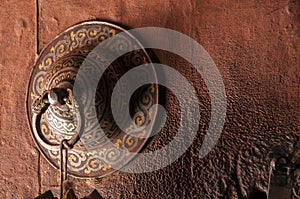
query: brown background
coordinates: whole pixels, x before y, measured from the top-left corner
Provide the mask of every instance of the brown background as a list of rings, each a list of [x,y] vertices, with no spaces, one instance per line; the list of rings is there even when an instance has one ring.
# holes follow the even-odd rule
[[[170,28],[186,34],[202,44],[214,60],[222,75],[226,89],[228,104],[226,123],[221,137],[216,147],[203,159],[198,158],[199,149],[208,125],[210,106],[206,88],[200,76],[182,59],[166,52],[154,51],[160,62],[172,66],[188,78],[199,94],[199,102],[202,118],[197,138],[187,152],[173,164],[159,171],[143,174],[132,174],[120,173],[101,179],[71,179],[79,196],[85,196],[96,188],[104,198],[248,198],[255,190],[266,191],[268,184],[267,180],[271,154],[276,153],[289,153],[299,147],[300,101],[300,2],[296,0],[261,1],[257,0],[208,0],[204,1],[140,0],[120,0],[110,1],[94,0],[78,1],[39,0],[17,1],[1,0],[0,5],[1,26],[0,49],[0,160],[0,198],[32,198],[49,189],[58,194],[58,172],[53,169],[38,152],[32,141],[27,123],[25,105],[26,89],[30,74],[37,56],[43,47],[57,34],[67,28],[82,21],[97,19],[114,22],[126,27],[133,28],[151,26]],[[178,125],[178,104],[171,93],[165,92],[164,104],[170,115],[165,129],[148,143],[146,150],[156,150],[169,141]]]

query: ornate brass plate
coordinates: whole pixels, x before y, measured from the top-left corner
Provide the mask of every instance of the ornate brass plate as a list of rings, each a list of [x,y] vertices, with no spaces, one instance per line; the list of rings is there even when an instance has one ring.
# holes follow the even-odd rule
[[[59,168],[60,160],[60,143],[64,140],[69,140],[81,131],[80,136],[74,143],[74,147],[68,151],[68,174],[79,177],[100,177],[108,174],[123,166],[136,156],[131,152],[139,152],[146,142],[150,132],[143,127],[155,119],[156,112],[150,111],[150,107],[158,102],[158,90],[156,84],[150,84],[139,88],[131,97],[130,104],[124,104],[121,98],[119,102],[124,108],[128,108],[134,124],[128,124],[128,128],[121,130],[115,123],[110,106],[111,96],[114,87],[122,75],[134,67],[143,64],[149,65],[153,70],[151,75],[155,75],[151,60],[137,39],[118,26],[105,22],[93,21],[79,24],[72,27],[61,33],[49,43],[39,56],[33,69],[30,79],[27,96],[27,112],[33,138],[37,147],[45,157],[55,168]],[[78,81],[82,92],[79,99],[75,95],[74,100],[79,102],[74,110],[68,109],[67,104],[51,105],[46,109],[37,111],[32,108],[39,99],[43,100],[45,92],[50,96],[51,91],[62,88],[72,90],[74,81]],[[94,48],[106,40],[121,32],[125,33],[129,36],[122,41],[111,42],[107,46],[108,50],[113,48],[120,51],[129,46],[133,46],[135,50],[121,56],[106,68],[102,68],[101,63],[105,62],[105,56],[95,53],[91,56],[96,57],[93,62],[85,59],[90,56]],[[79,70],[82,66],[83,61],[94,74],[102,70],[104,71],[100,81],[92,79],[88,76],[77,76]],[[88,86],[96,81],[98,86],[96,93],[91,93]],[[88,106],[92,95],[96,95],[95,106]],[[125,86],[120,90],[124,91],[123,95],[127,95]],[[136,79],[142,78],[143,73]],[[85,109],[85,115],[81,111]]]

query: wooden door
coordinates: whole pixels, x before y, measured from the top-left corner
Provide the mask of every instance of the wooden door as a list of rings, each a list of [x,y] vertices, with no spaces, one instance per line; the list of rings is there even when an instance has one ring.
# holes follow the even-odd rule
[[[290,154],[299,147],[300,95],[300,5],[299,1],[261,1],[217,0],[213,1],[131,0],[102,1],[104,0],[66,1],[26,0],[28,1],[1,1],[0,11],[1,15],[0,88],[0,147],[1,151],[0,168],[0,197],[5,198],[32,198],[49,189],[58,195],[59,189],[59,175],[39,153],[32,141],[27,123],[25,106],[26,90],[30,74],[37,56],[49,41],[65,29],[79,22],[90,20],[101,20],[113,22],[127,28],[134,28],[151,26],[169,28],[185,34],[199,42],[211,56],[222,75],[227,97],[227,111],[226,122],[221,136],[213,150],[203,158],[198,157],[200,147],[209,124],[210,112],[210,100],[207,88],[202,78],[189,63],[176,55],[158,50],[153,50],[160,63],[170,65],[186,77],[197,92],[201,119],[197,136],[188,151],[172,164],[165,168],[151,173],[136,174],[120,173],[100,179],[71,179],[78,195],[83,198],[95,189],[105,198],[247,198],[254,192],[267,193],[271,153]],[[147,144],[146,150],[156,150],[168,142],[176,132],[179,119],[178,103],[170,91],[165,90],[164,104],[169,113],[166,127]]]

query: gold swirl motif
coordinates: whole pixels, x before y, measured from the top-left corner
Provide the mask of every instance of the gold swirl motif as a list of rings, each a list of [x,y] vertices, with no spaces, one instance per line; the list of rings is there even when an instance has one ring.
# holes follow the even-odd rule
[[[58,156],[59,154],[59,152],[57,151],[50,150],[49,153],[55,156]]]
[[[61,53],[65,51],[65,47],[62,43],[59,47],[59,52]]]
[[[37,99],[35,98],[39,97],[32,92],[30,94],[32,100]]]
[[[93,30],[89,32],[89,35],[93,37],[97,35],[98,31],[97,33],[97,30]]]
[[[97,153],[101,156],[104,156],[107,149],[105,148],[101,150]]]
[[[122,144],[122,140],[120,139],[118,139],[116,143],[115,142],[114,146],[119,149],[121,144]]]
[[[134,127],[135,126],[131,125],[127,128],[126,129],[125,131],[126,133],[134,129]]]
[[[110,36],[114,36],[116,33],[116,31],[112,29],[109,31],[110,35]]]
[[[82,32],[81,34],[80,32],[78,36],[83,38],[86,37],[86,34]]]
[[[153,94],[154,92],[155,94],[155,88],[154,84],[151,84],[148,89],[149,92]]]
[[[75,34],[73,30],[70,34],[71,41],[74,41],[75,39]]]
[[[132,146],[134,142],[132,137],[130,136],[126,139],[126,143],[128,146]]]
[[[41,71],[44,67],[44,63],[40,63],[42,64],[39,64],[39,68]]]
[[[52,57],[51,59],[50,57],[46,59],[45,64],[47,66],[51,65],[53,62]]]
[[[99,39],[100,42],[104,41],[106,38],[105,36],[100,36]]]
[[[47,134],[49,132],[48,127],[44,124],[42,124],[41,129],[44,134]]]
[[[71,163],[78,161],[76,157],[76,155],[75,157],[72,153],[68,158],[68,161]]]
[[[55,52],[55,48],[53,46],[50,50],[50,52],[54,53]]]
[[[90,174],[91,172],[92,171],[88,168],[84,169],[84,171],[85,174]]]
[[[142,126],[143,124],[143,118],[142,120],[141,116],[137,116],[135,120],[135,122],[138,126]]]
[[[150,96],[145,96],[147,95],[143,96],[142,101],[144,104],[149,104],[150,102]]]
[[[111,159],[116,155],[114,151],[112,151],[108,153],[108,157]]]
[[[102,165],[99,165],[99,168],[104,171],[105,171],[111,168],[111,165],[104,164],[100,164]]]
[[[94,169],[98,167],[99,164],[98,164],[96,160],[91,160],[89,164],[93,169],[94,167]]]

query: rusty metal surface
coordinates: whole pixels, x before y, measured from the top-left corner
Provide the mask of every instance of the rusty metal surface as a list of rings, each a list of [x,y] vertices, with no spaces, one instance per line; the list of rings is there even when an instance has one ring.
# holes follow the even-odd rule
[[[289,157],[283,156],[276,158],[275,158],[271,161],[271,165],[269,177],[270,178],[268,184],[269,184],[268,191],[268,199],[290,199],[299,198],[300,193],[299,186],[299,175],[300,163],[299,165],[300,157],[300,149],[296,149]]]

